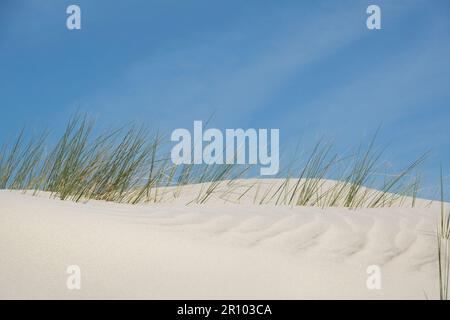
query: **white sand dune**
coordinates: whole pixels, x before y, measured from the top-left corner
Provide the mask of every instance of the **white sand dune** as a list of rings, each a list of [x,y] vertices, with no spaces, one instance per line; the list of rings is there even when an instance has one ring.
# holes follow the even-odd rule
[[[85,204],[57,200],[42,196],[35,197],[17,192],[0,191],[0,298],[77,299],[121,298],[180,299],[336,299],[421,299],[438,297],[438,286],[435,231],[438,213],[437,207],[421,208],[389,208],[350,210],[343,208],[276,207],[247,204],[227,204],[213,202],[201,206],[178,203],[141,205],[134,206],[93,201]],[[69,265],[78,265],[81,269],[81,290],[68,290],[66,286],[67,275],[66,270]],[[368,276],[366,270],[369,265],[378,265],[381,269],[381,290],[368,290],[366,283]]]

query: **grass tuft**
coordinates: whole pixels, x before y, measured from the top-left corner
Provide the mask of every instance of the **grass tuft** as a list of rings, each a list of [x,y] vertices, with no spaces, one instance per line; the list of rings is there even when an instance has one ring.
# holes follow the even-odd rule
[[[402,205],[411,197],[411,206],[416,206],[416,198],[420,189],[420,175],[416,171],[427,155],[421,156],[398,174],[385,175],[382,185],[377,177],[383,152],[375,147],[376,133],[366,148],[361,146],[355,153],[341,157],[334,150],[334,145],[319,139],[304,162],[299,159],[293,160],[282,172],[284,177],[279,185],[272,183],[265,184],[264,180],[241,182],[253,172],[255,167],[230,164],[220,165],[174,165],[170,160],[169,144],[165,137],[157,132],[153,134],[146,128],[133,125],[98,133],[94,122],[85,115],[74,115],[61,135],[50,148],[48,131],[29,139],[23,130],[12,143],[6,143],[0,147],[0,189],[33,190],[34,194],[43,191],[64,200],[69,199],[75,201],[102,200],[135,204],[147,202],[157,203],[182,198],[186,185],[197,185],[196,192],[186,203],[204,204],[214,199],[238,203],[247,199],[256,204],[329,207],[338,206],[354,209],[364,207],[369,208]]]
[[[437,229],[438,257],[439,278],[440,300],[448,300],[448,295],[450,267],[450,213],[446,214],[444,204],[444,193],[443,174],[441,166],[440,177],[440,192],[441,196],[440,217],[440,222]]]

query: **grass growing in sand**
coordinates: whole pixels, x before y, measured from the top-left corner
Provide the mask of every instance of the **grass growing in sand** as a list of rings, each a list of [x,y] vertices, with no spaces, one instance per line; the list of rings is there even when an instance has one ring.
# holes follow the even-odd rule
[[[158,132],[153,134],[144,127],[130,126],[98,133],[94,129],[94,122],[85,116],[77,115],[69,121],[62,136],[51,147],[48,132],[27,139],[22,131],[13,142],[3,144],[0,150],[0,189],[43,191],[64,200],[85,201],[92,199],[134,204],[140,203],[173,201],[183,197],[186,185],[197,185],[196,193],[186,200],[186,204],[204,204],[216,197],[224,201],[238,202],[248,199],[255,204],[328,207],[339,206],[355,209],[365,207],[414,206],[420,187],[420,178],[416,171],[425,158],[421,156],[396,174],[384,175],[381,185],[377,174],[382,166],[381,158],[383,151],[376,148],[376,135],[367,147],[362,146],[353,154],[341,156],[334,152],[333,144],[319,141],[305,159],[291,163],[283,179],[268,184],[266,179],[255,180],[249,179],[253,167],[238,165],[174,165],[170,159],[170,143]]]
[[[450,275],[450,231],[450,213],[445,213],[444,202],[444,193],[443,176],[442,169],[441,167],[440,184],[441,196],[440,219],[437,231],[438,255],[439,278],[440,300],[448,300],[449,275]]]

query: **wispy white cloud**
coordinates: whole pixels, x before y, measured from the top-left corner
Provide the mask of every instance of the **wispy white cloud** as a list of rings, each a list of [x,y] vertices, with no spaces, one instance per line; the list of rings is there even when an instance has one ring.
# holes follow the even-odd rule
[[[246,24],[244,20],[235,27],[211,34],[207,32],[195,38],[193,42],[178,43],[176,48],[161,48],[143,61],[131,62],[127,71],[118,78],[113,90],[107,86],[92,102],[120,110],[120,106],[141,105],[142,114],[149,114],[153,111],[165,117],[184,119],[195,117],[207,118],[215,110],[219,113],[221,122],[236,121],[238,117],[248,117],[259,110],[274,93],[287,82],[302,68],[327,56],[333,55],[336,51],[358,39],[364,31],[365,26],[362,22],[361,7],[343,8],[336,5],[332,7],[319,7],[313,12],[298,14],[301,11],[286,7],[275,14],[280,25],[265,26],[266,34],[261,34],[261,20],[255,25]]]
[[[280,121],[286,125],[286,130],[296,130],[308,135],[312,135],[318,132],[337,135],[346,140],[366,134],[372,134],[379,124],[384,127],[395,126],[395,131],[390,133],[390,137],[399,136],[402,141],[410,136],[413,127],[422,129],[421,137],[414,146],[426,142],[429,147],[436,146],[443,142],[436,134],[436,128],[442,128],[444,120],[438,118],[432,123],[427,123],[419,114],[424,111],[428,116],[441,114],[434,104],[440,100],[449,98],[449,92],[445,82],[450,72],[450,64],[447,58],[450,54],[450,44],[442,42],[442,34],[448,34],[449,24],[442,20],[435,20],[427,30],[417,30],[417,37],[401,50],[388,55],[383,62],[373,63],[369,58],[366,62],[368,66],[367,70],[324,90],[311,101],[285,107],[290,110]],[[303,128],[298,128],[300,122],[292,115],[294,109],[310,119],[301,123]],[[355,57],[355,59],[364,59],[364,57]]]

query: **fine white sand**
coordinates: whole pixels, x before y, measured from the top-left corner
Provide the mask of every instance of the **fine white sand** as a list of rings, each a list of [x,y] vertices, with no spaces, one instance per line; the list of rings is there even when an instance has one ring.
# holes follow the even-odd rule
[[[0,191],[0,298],[77,299],[117,298],[184,299],[302,299],[310,298],[341,299],[433,299],[438,297],[437,254],[435,231],[439,211],[436,206],[417,208],[387,208],[350,210],[343,208],[318,208],[241,204],[224,204],[216,201],[200,206],[180,203],[128,205],[92,201],[86,204],[50,199],[44,195],[37,197],[17,192]],[[81,269],[81,290],[69,290],[66,285],[67,275],[66,270],[69,265],[78,265]],[[370,265],[378,265],[381,269],[381,290],[369,290],[365,284],[369,275],[365,272]]]

